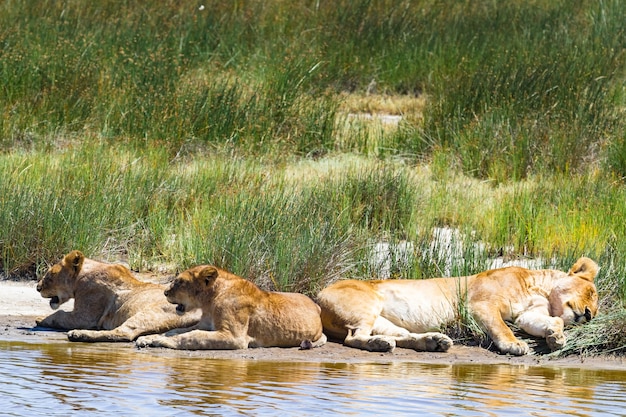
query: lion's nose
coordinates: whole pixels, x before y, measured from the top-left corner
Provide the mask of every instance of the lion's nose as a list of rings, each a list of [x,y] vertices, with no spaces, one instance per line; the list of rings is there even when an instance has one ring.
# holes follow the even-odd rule
[[[593,317],[591,311],[587,306],[584,313],[579,314],[575,313],[575,320],[573,320],[577,323],[585,323],[589,322],[592,318]]]
[[[41,281],[37,283],[36,290],[39,292],[41,292],[43,286]]]
[[[164,294],[167,298],[169,295],[169,289],[167,289],[164,291]]]

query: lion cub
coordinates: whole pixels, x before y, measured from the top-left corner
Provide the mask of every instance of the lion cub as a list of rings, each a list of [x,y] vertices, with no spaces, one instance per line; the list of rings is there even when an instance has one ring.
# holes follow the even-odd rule
[[[70,311],[59,310],[44,318],[39,318],[36,322],[37,326],[67,330],[69,341],[96,342],[113,342],[132,341],[141,335],[165,332],[172,329],[192,325],[198,322],[200,315],[189,315],[183,318],[176,314],[175,309],[166,299],[163,293],[165,286],[153,283],[143,282],[135,278],[127,268],[121,265],[104,263],[86,258],[80,251],[76,250],[69,253],[58,263],[52,266],[38,282],[37,289],[43,298],[50,298],[50,306],[55,310],[69,299],[74,298],[74,309]]]
[[[203,265],[189,269],[179,274],[165,292],[168,302],[177,305],[176,310],[181,315],[188,311],[201,308],[202,316],[198,324],[189,328],[172,330],[164,335],[152,335],[139,338],[136,342],[138,347],[164,347],[174,349],[200,350],[205,349],[244,349],[250,347],[301,347],[306,348],[322,346],[326,341],[326,337],[323,333],[319,306],[305,295],[296,293],[272,292],[264,291],[250,281],[213,266]]]

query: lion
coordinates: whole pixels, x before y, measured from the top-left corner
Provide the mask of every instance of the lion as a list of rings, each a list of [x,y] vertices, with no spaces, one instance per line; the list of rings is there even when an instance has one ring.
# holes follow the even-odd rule
[[[153,335],[140,337],[136,342],[138,347],[164,347],[174,349],[197,350],[213,350],[240,349],[260,347],[300,347],[305,349],[321,346],[326,342],[320,315],[320,307],[304,294],[266,291],[261,289],[253,283],[243,278],[211,265],[200,265],[181,272],[174,280],[165,292],[168,301],[176,306],[176,311],[181,314],[194,309],[201,309],[202,316],[198,324],[189,328],[173,330],[163,335]]]
[[[50,298],[50,306],[55,310],[74,297],[74,307],[72,311],[59,310],[48,316],[36,320],[37,326],[65,330],[69,330],[67,336],[70,341],[93,342],[116,342],[133,341],[141,335],[164,332],[176,328],[190,326],[198,322],[200,315],[181,317],[176,313],[175,307],[168,303],[164,295],[165,285],[140,281],[133,276],[129,269],[121,265],[104,263],[86,258],[82,252],[75,250],[64,256],[62,260],[51,267],[38,282],[37,289],[43,298]]]
[[[391,351],[396,346],[409,348],[420,333],[441,329],[458,318],[462,309],[466,310],[494,343],[496,348],[503,354],[522,355],[529,353],[529,344],[517,338],[504,321],[511,322],[531,336],[545,339],[551,351],[561,349],[565,343],[564,326],[590,321],[598,312],[598,295],[594,282],[599,270],[598,265],[591,259],[583,257],[576,261],[568,273],[556,270],[531,270],[520,267],[508,267],[490,270],[472,276],[415,280],[348,280],[338,281],[321,290],[316,300],[321,307],[324,331],[330,339],[343,340],[345,345],[371,351]],[[439,350],[446,350],[447,339]]]

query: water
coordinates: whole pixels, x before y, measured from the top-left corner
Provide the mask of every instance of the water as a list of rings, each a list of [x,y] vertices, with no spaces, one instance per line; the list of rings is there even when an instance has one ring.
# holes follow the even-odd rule
[[[12,341],[0,341],[0,416],[31,416],[116,415],[120,416],[253,415],[296,415],[300,416],[351,415],[490,416],[516,415],[585,416],[626,415],[626,370],[610,370],[494,365],[427,365],[409,362],[377,363],[325,363],[208,359],[179,352],[170,355],[158,354],[148,349],[138,351],[126,345],[62,343],[37,344]]]

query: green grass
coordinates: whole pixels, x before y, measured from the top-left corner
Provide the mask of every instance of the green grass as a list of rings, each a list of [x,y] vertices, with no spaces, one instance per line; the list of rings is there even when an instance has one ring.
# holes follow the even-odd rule
[[[240,4],[206,3],[204,11],[189,3],[164,2],[147,8],[139,2],[101,2],[84,6],[83,2],[2,3],[0,39],[3,45],[0,66],[3,85],[0,97],[0,140],[9,150],[18,142],[47,142],[71,135],[100,137],[166,145],[173,154],[190,142],[268,155],[279,153],[310,155],[356,150],[381,155],[412,155],[419,159],[444,150],[458,158],[461,169],[474,176],[504,181],[546,171],[566,173],[588,169],[589,158],[619,176],[624,176],[623,141],[624,12],[620,2],[474,2],[470,4],[435,0],[416,2],[361,1],[326,4],[307,2],[296,5],[280,2]],[[423,124],[406,114],[407,123],[399,133],[377,146],[357,146],[336,133],[335,115],[342,92],[363,93],[374,79],[380,93],[430,97]]]
[[[126,261],[134,268],[172,273],[197,263],[213,263],[253,279],[266,288],[306,292],[312,295],[327,282],[344,277],[370,277],[379,272],[372,262],[372,249],[380,242],[390,243],[392,252],[409,242],[414,246],[410,261],[391,260],[390,275],[417,278],[477,272],[487,267],[495,255],[532,258],[566,270],[582,254],[596,259],[602,268],[598,280],[607,313],[595,335],[621,315],[626,288],[626,230],[624,90],[625,11],[619,0],[570,2],[564,1],[455,2],[450,0],[302,2],[205,2],[203,11],[195,3],[168,1],[148,6],[138,1],[1,2],[0,6],[0,268],[6,277],[32,276],[71,249],[80,249],[91,257]],[[434,229],[454,229],[463,245],[458,258],[432,250]],[[351,113],[402,115],[397,128]],[[601,349],[623,349],[623,342],[614,340]]]

